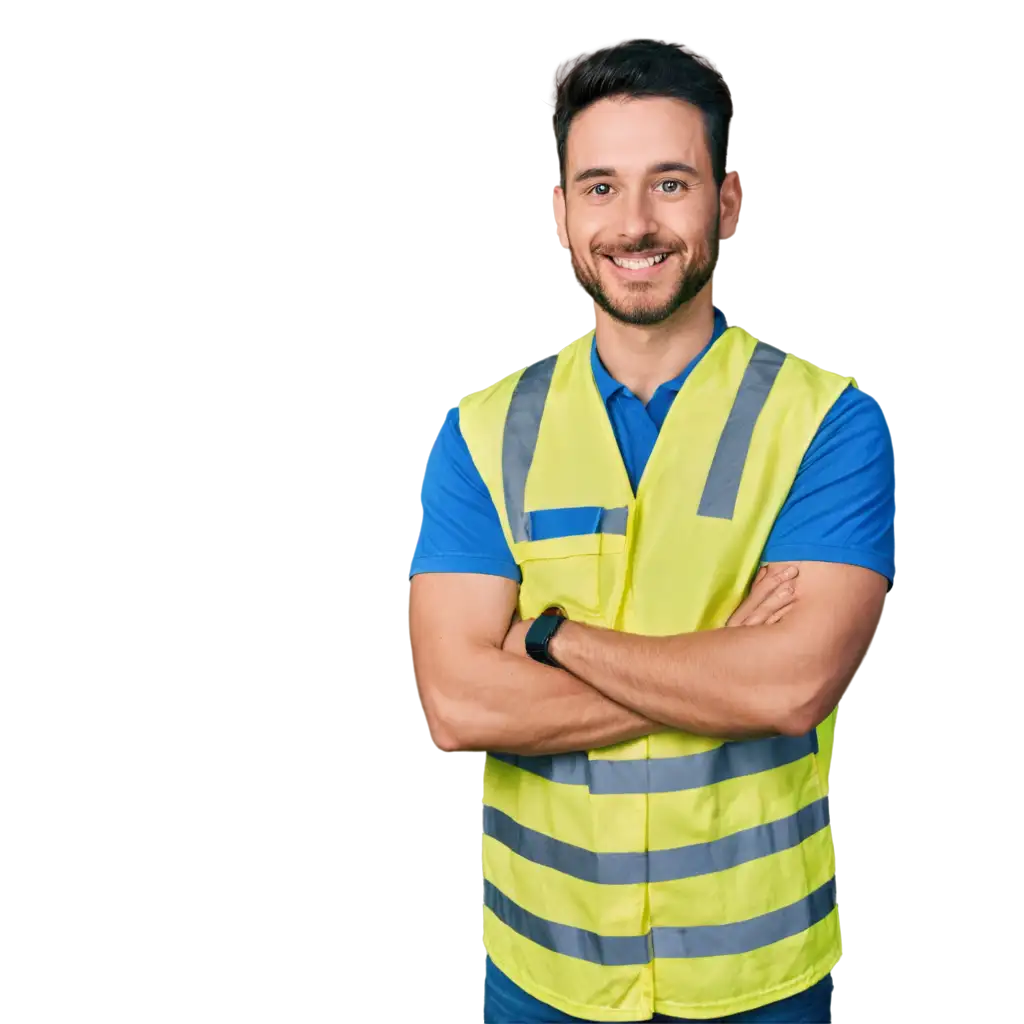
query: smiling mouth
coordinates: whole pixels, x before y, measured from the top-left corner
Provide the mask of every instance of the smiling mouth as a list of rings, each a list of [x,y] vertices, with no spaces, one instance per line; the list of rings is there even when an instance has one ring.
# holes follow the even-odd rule
[[[623,269],[634,270],[645,269],[656,265],[667,259],[670,253],[660,253],[646,257],[621,257],[611,256],[607,257],[617,266]]]

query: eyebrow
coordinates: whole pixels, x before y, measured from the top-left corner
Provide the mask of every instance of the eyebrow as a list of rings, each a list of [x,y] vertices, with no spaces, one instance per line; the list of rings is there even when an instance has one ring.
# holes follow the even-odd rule
[[[676,161],[666,161],[654,165],[647,170],[649,174],[665,173],[674,171],[695,176],[699,176],[695,168],[685,163]],[[576,174],[573,180],[578,183],[596,178],[612,178],[617,176],[614,168],[606,167],[591,167]]]

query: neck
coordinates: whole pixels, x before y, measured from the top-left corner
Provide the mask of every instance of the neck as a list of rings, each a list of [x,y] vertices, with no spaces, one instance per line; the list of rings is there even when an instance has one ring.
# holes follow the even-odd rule
[[[678,375],[706,345],[713,331],[714,321],[711,281],[698,294],[663,323],[647,326],[627,324],[613,318],[600,307],[596,307],[596,334],[598,354],[611,375],[646,403],[662,383]]]

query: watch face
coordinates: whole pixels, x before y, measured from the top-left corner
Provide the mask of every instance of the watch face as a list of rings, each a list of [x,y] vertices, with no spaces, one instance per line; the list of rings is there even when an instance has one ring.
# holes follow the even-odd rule
[[[527,653],[536,660],[549,665],[556,666],[556,662],[547,654],[547,645],[551,636],[565,618],[558,609],[546,611],[536,618],[527,631],[525,642]]]

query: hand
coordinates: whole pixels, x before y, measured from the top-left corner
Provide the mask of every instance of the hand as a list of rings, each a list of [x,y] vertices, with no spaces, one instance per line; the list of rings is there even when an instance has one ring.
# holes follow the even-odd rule
[[[795,590],[792,582],[799,574],[798,566],[790,565],[774,571],[769,575],[767,566],[762,566],[755,577],[749,594],[727,621],[726,627],[748,626],[777,623],[791,610],[796,599]],[[502,645],[502,650],[526,657],[525,636],[534,619],[521,620],[517,611],[513,616],[510,626]]]
[[[781,620],[792,608],[796,598],[793,582],[799,572],[797,566],[790,565],[775,570],[769,574],[767,566],[762,566],[755,577],[749,594],[727,621],[726,627],[772,624]]]

